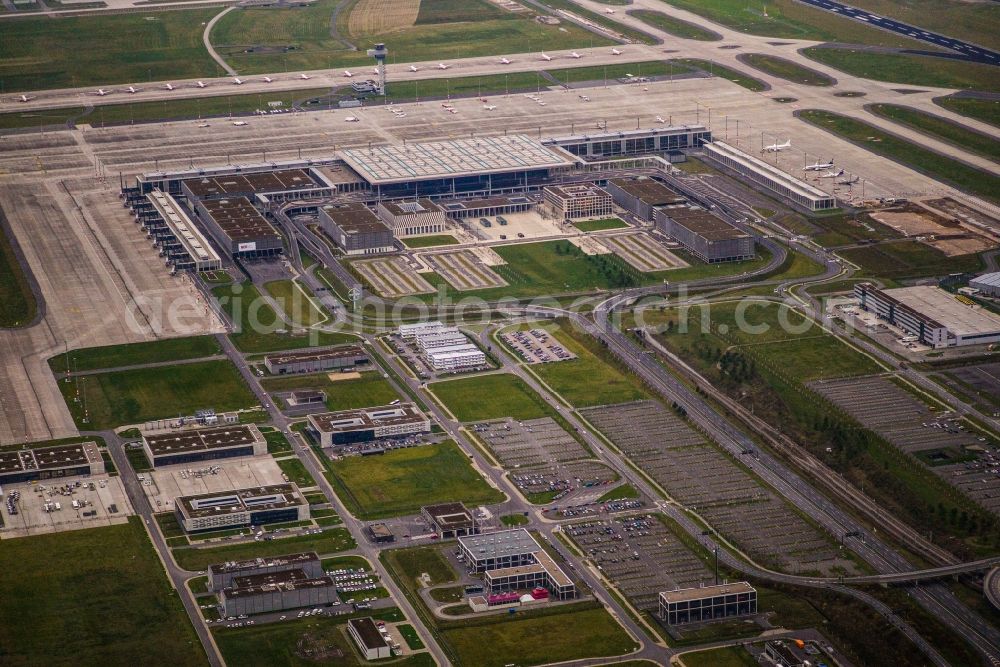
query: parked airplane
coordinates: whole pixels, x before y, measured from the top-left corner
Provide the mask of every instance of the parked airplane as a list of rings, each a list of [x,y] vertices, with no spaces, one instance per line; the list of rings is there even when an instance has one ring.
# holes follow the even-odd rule
[[[245,121],[233,121],[232,123],[233,125],[238,127],[247,126],[247,122]]]
[[[655,120],[656,120],[657,123],[666,123],[667,121],[660,116],[656,116]]]
[[[140,92],[141,89],[138,89],[133,86],[129,86],[126,90],[127,93],[134,94]]]
[[[242,85],[244,82],[238,77],[234,77],[233,80],[234,85]]]
[[[783,143],[777,143],[766,146],[762,148],[761,152],[771,152],[776,153],[791,147],[790,139]]]
[[[839,171],[835,172],[831,170],[821,175],[817,178],[836,178],[840,177],[844,175],[845,171],[844,169],[840,169]]]
[[[344,118],[345,122],[358,122],[359,120],[357,117],[353,116],[348,116]]]
[[[268,76],[264,76],[262,80],[266,83],[270,83],[274,81],[273,80],[272,78]]]
[[[168,83],[164,85],[164,89],[171,91],[175,90],[175,85],[174,87],[172,83]]]
[[[30,97],[23,94],[16,98],[16,101],[24,103],[24,102],[28,102],[34,99],[36,99],[36,97]]]
[[[838,185],[851,185],[859,181],[859,177],[855,175],[855,176],[840,180],[836,182]]]
[[[612,48],[611,51],[612,55],[621,55],[622,53],[622,51],[616,48]]]
[[[414,65],[410,65],[408,69],[412,72],[416,72],[420,70],[419,69],[418,67]]]
[[[347,78],[353,77],[353,75],[349,70],[345,70],[343,74],[344,77],[349,77]]]
[[[824,169],[829,169],[833,168],[834,164],[833,158],[828,161],[829,162],[823,163],[817,162],[811,165],[808,165],[803,168],[803,171],[820,171]]]
[[[206,128],[210,126],[209,123],[205,122],[203,122],[198,125],[199,128]]]
[[[505,64],[503,65],[511,64],[512,61],[505,57],[501,57],[499,61],[500,64]]]
[[[553,58],[545,53],[541,53],[541,58],[545,61],[551,61],[552,59]]]
[[[299,75],[299,79],[306,80],[312,79],[310,78],[312,77],[304,73],[302,73]]]
[[[196,86],[199,88],[205,88],[208,86],[204,82],[199,80],[198,82],[197,80]]]
[[[99,96],[103,96],[107,95],[111,91],[107,91],[101,88],[99,88],[94,94],[98,95]]]
[[[614,14],[615,12],[615,10],[610,8],[605,8],[605,13],[610,14]]]
[[[437,66],[438,69],[445,70],[449,68],[450,66],[443,63],[439,63]]]
[[[483,108],[488,111],[491,111],[496,109],[497,107],[494,105],[484,105],[484,107]]]
[[[574,51],[570,55],[571,58],[578,59],[582,57],[581,54],[578,53]]]

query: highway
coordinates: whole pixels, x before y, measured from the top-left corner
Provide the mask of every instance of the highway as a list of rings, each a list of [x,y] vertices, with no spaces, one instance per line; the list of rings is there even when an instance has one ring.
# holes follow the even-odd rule
[[[799,2],[828,11],[896,33],[960,53],[968,60],[1000,66],[1000,53],[958,39],[935,33],[886,17],[831,0],[798,0]]]

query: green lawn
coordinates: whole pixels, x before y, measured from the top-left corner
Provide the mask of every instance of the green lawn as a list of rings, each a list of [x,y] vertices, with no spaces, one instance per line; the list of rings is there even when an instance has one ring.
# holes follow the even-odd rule
[[[433,586],[450,583],[457,579],[457,575],[447,559],[442,554],[440,548],[430,547],[412,547],[414,548],[396,549],[381,552],[382,558],[388,561],[397,572],[405,578],[404,584],[411,588],[417,587],[417,580],[427,573],[429,579],[429,584]]]
[[[774,76],[805,85],[825,87],[833,85],[835,81],[823,73],[801,66],[794,62],[780,57],[756,53],[743,55],[744,61],[757,69]]]
[[[219,12],[219,8],[159,12],[152,11],[123,14],[101,13],[75,17],[27,17],[5,22],[3,39],[0,39],[0,75],[6,92],[80,86],[104,86],[133,83],[141,85],[150,81],[218,76],[224,74],[209,56],[202,42],[203,23]],[[94,37],[99,35],[100,47],[95,47]]]
[[[949,96],[934,99],[936,104],[954,112],[972,118],[1000,127],[1000,100],[986,100],[971,98],[965,98]]]
[[[222,354],[221,346],[213,335],[179,338],[171,338],[137,343],[78,349],[49,358],[49,366],[55,372],[77,372],[146,364],[202,358]]]
[[[869,109],[877,115],[895,121],[943,141],[995,160],[1000,160],[1000,141],[986,134],[969,129],[947,119],[912,108],[898,105],[874,104]],[[1000,105],[1000,101],[993,104]]]
[[[173,665],[203,665],[207,660],[175,592],[170,585],[138,517],[132,517],[127,524],[7,540],[0,549],[0,569],[8,574],[0,578],[0,662],[7,666],[119,664],[141,664],[149,660],[155,646],[155,659]],[[123,608],[123,601],[128,601],[127,614]]]
[[[629,13],[647,24],[677,37],[705,41],[717,41],[721,39],[720,35],[702,27],[660,12],[640,9]]]
[[[0,327],[17,327],[26,325],[36,315],[37,305],[29,284],[25,269],[18,260],[6,231],[6,225],[0,225]],[[5,215],[0,210],[0,216]]]
[[[307,389],[321,389],[327,394],[326,405],[329,410],[344,410],[388,404],[399,397],[388,382],[377,372],[365,372],[359,379],[330,380],[327,373],[297,375],[262,379],[261,384],[270,393]]]
[[[620,276],[619,271],[624,271],[626,279],[639,279],[637,273],[613,255],[585,255],[575,246],[567,241],[548,241],[544,242],[499,246],[494,246],[494,250],[508,263],[494,268],[512,286],[526,292],[537,294],[552,294],[569,291],[586,291],[611,288]],[[604,258],[610,265],[605,269],[596,258]]]
[[[378,456],[350,456],[331,463],[330,479],[341,499],[355,515],[366,520],[417,513],[422,506],[437,503],[459,501],[470,505],[501,502],[504,495],[491,487],[470,465],[466,456],[453,441],[446,442],[394,450]]]
[[[316,330],[299,335],[277,332],[288,329],[277,317],[270,305],[263,300],[255,286],[249,283],[216,287],[212,291],[220,306],[234,320],[234,332],[231,336],[232,342],[244,353],[261,353],[330,345],[347,342],[356,342],[356,337],[345,333],[328,333]]]
[[[279,280],[266,283],[264,287],[282,309],[289,320],[299,327],[307,328],[321,323],[329,318],[322,312],[306,293],[301,286],[290,280]]]
[[[408,647],[412,650],[420,650],[426,647],[419,637],[414,627],[408,624],[397,625],[396,628],[403,637]]]
[[[188,548],[173,549],[172,553],[175,560],[181,568],[191,571],[205,570],[209,564],[260,557],[266,557],[305,551],[314,551],[320,555],[338,552],[354,548],[356,544],[345,528],[332,528],[318,534],[278,538],[268,541],[255,541],[232,545],[198,549]]]
[[[870,151],[901,163],[934,178],[992,201],[1000,201],[1000,178],[886,132],[867,123],[826,111],[812,109],[799,112],[800,118],[845,139],[862,146]]]
[[[578,221],[573,223],[575,227],[584,232],[590,232],[607,230],[612,229],[624,228],[628,226],[624,221],[617,217],[610,217],[597,220]]]
[[[732,646],[683,654],[680,658],[685,667],[755,667],[759,664],[745,648]]]
[[[842,257],[860,266],[866,274],[882,278],[901,279],[935,276],[976,271],[982,266],[978,256],[973,254],[949,257],[934,248],[916,241],[905,240],[903,241],[850,248],[838,251]]]
[[[293,451],[292,447],[284,433],[271,429],[266,429],[262,428],[261,431],[266,441],[269,454],[281,454],[288,453]]]
[[[560,82],[570,84],[575,82],[612,80],[625,78],[630,74],[635,77],[644,76],[648,77],[677,75],[688,73],[692,69],[670,61],[655,60],[629,63],[554,69],[545,69],[546,72]]]
[[[156,419],[192,414],[199,409],[213,408],[219,412],[249,408],[257,404],[257,400],[244,383],[235,366],[227,359],[81,376],[70,382],[60,381],[59,386],[77,426],[90,430],[99,430]],[[89,415],[89,421],[84,422],[84,407]],[[77,403],[77,387],[81,400]]]
[[[637,43],[653,44],[655,40],[649,35],[641,31],[627,27],[610,17],[583,8],[570,0],[541,0],[541,4],[556,10],[565,10],[610,29]],[[598,46],[606,42],[595,36],[591,45]],[[560,25],[561,28],[567,24],[574,25],[564,19]],[[546,46],[545,48],[556,48]]]
[[[290,481],[303,488],[307,488],[316,486],[316,482],[303,463],[297,458],[278,459],[277,463],[282,472],[287,475]]]
[[[509,527],[516,527],[526,525],[529,523],[529,518],[520,513],[516,514],[512,514],[502,515],[500,518],[502,525]]]
[[[79,116],[85,112],[84,107],[72,108],[28,111],[22,112],[11,112],[0,114],[0,129],[40,128],[44,126],[64,126],[68,120]]]
[[[432,235],[407,238],[401,239],[406,247],[414,249],[458,244],[458,240],[453,236],[449,234],[443,234],[439,235]]]
[[[759,92],[764,90],[768,87],[759,80],[733,69],[711,61],[699,59],[682,58],[674,61],[682,64],[700,69],[713,75],[722,78],[754,92]]]
[[[1000,90],[1000,84],[994,66],[935,57],[906,54],[874,53],[861,50],[817,47],[809,47],[802,52],[812,59],[852,75],[882,81],[919,86],[932,86],[945,88],[981,90],[995,92]]]
[[[459,421],[466,422],[481,421],[509,417],[521,420],[551,416],[551,410],[541,397],[519,378],[513,375],[504,373],[493,374],[436,382],[428,386],[430,390]]]
[[[641,497],[639,492],[629,483],[619,485],[601,496],[597,502],[608,502],[613,500],[626,499],[635,499]]]

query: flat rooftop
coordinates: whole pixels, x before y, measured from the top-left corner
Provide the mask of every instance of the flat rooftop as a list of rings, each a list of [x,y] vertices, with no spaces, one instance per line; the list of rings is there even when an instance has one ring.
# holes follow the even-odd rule
[[[832,199],[832,195],[796,177],[792,176],[778,168],[754,156],[748,154],[721,141],[708,142],[703,146],[709,153],[723,155],[731,159],[745,167],[764,175],[783,185],[793,192],[812,200]]]
[[[572,585],[572,581],[561,568],[549,555],[543,548],[533,554],[539,564],[546,572],[557,586],[567,586]]]
[[[479,198],[441,200],[437,203],[446,211],[455,211],[484,208],[498,208],[503,206],[533,204],[533,200],[523,195],[513,195],[511,196],[502,196]]]
[[[380,202],[391,214],[396,216],[439,212],[443,210],[442,208],[430,200],[425,198],[421,198],[415,201],[398,201],[394,200]]]
[[[342,411],[322,413],[309,415],[308,419],[314,428],[323,433],[348,432],[353,431],[371,429],[377,426],[397,425],[424,421],[428,418],[412,403],[403,403],[396,405],[389,405]]]
[[[589,142],[652,137],[664,135],[676,135],[708,131],[705,125],[693,124],[691,125],[669,125],[647,129],[600,131],[593,133],[570,135],[548,138],[543,141],[547,144],[553,143],[561,145]]]
[[[371,617],[363,618],[351,618],[348,622],[367,649],[373,650],[383,648],[387,646],[387,642],[378,629],[375,623]]]
[[[465,526],[472,526],[473,522],[472,516],[468,509],[462,503],[454,502],[428,506],[423,508],[439,525],[445,528],[451,528]]]
[[[570,200],[578,198],[598,196],[610,196],[607,192],[601,188],[593,184],[573,184],[571,185],[562,185],[546,186],[545,189],[550,191],[564,199]]]
[[[212,574],[224,574],[273,567],[287,567],[291,568],[302,564],[320,560],[315,552],[302,552],[267,558],[258,558],[240,561],[230,561],[223,563],[210,565],[209,569]]]
[[[360,356],[367,356],[365,350],[359,345],[351,345],[353,346],[340,347],[317,351],[291,352],[287,353],[267,355],[265,359],[267,363],[279,365],[281,364],[296,363]]]
[[[224,596],[230,599],[251,597],[279,592],[288,592],[302,589],[335,588],[336,584],[330,576],[324,576],[316,578],[307,578],[301,570],[293,570],[277,573],[273,575],[259,575],[239,578],[260,582],[241,586],[235,586],[223,589]]]
[[[954,334],[962,336],[1000,332],[1000,317],[980,307],[974,307],[961,303],[951,294],[935,286],[916,286],[888,289],[879,291],[907,307],[937,322]]]
[[[234,241],[251,241],[269,237],[281,240],[280,233],[266,220],[246,197],[237,197],[230,199],[215,199],[205,200],[201,202],[212,218],[228,237]]]
[[[652,206],[661,206],[686,202],[686,199],[659,181],[646,177],[640,178],[627,178],[613,179],[609,181],[629,194]]]
[[[171,195],[158,190],[154,190],[146,196],[163,219],[165,223],[194,261],[220,261],[219,257],[206,238],[191,220],[187,214]]]
[[[268,172],[223,175],[185,180],[189,192],[198,198],[235,196],[258,193],[277,192],[316,188],[320,185],[303,169],[288,169]]]
[[[6,474],[35,471],[48,471],[87,465],[101,461],[102,457],[95,442],[78,443],[31,449],[6,449],[0,450],[0,474]]]
[[[728,594],[751,593],[755,592],[754,588],[746,582],[736,582],[732,583],[715,585],[661,592],[660,595],[666,602],[671,603],[698,600]]]
[[[354,234],[383,232],[389,229],[376,214],[363,204],[358,202],[346,202],[322,206],[322,209],[344,233],[350,235]]]
[[[678,224],[699,235],[711,241],[731,240],[749,237],[749,235],[726,222],[703,208],[679,205],[662,207],[663,212]]]
[[[255,425],[232,425],[186,430],[163,434],[143,436],[152,454],[157,456],[198,451],[205,451],[243,446],[263,441],[263,436]]]
[[[330,165],[325,166],[314,167],[314,173],[322,180],[330,186],[336,186],[344,184],[352,184],[362,182],[361,176],[345,165]]]
[[[476,558],[481,559],[517,554],[535,553],[541,550],[540,546],[526,529],[519,528],[471,536],[458,537],[460,544]]]
[[[303,505],[305,501],[294,484],[277,485],[236,490],[229,492],[220,492],[180,497],[176,498],[175,503],[187,517],[196,518],[211,516],[273,509]]]
[[[522,134],[513,134],[505,136],[468,138],[422,143],[395,144],[339,151],[338,156],[372,185],[377,185],[478,175],[493,173],[505,173],[572,166],[576,161],[568,153],[545,146],[540,142]]]

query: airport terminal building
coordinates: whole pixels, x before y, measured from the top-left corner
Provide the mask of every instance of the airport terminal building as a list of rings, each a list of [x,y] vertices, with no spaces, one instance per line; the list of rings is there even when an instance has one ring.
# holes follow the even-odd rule
[[[325,205],[319,208],[319,217],[320,225],[329,237],[349,256],[385,253],[395,251],[395,247],[393,233],[372,210],[360,202],[342,202]]]
[[[398,238],[421,235],[438,234],[446,231],[448,219],[443,208],[426,198],[421,198],[414,201],[396,201],[388,200],[377,202],[376,211],[379,218],[392,229],[394,236]]]
[[[226,199],[210,199],[194,201],[194,207],[200,221],[223,251],[232,257],[245,257],[254,258],[280,255],[283,251],[282,235],[263,216],[245,196]]]
[[[689,251],[706,263],[716,263],[752,259],[755,255],[755,245],[753,237],[731,225],[703,208],[682,204],[666,206],[656,209],[654,216],[658,227],[663,233],[678,241]]]

